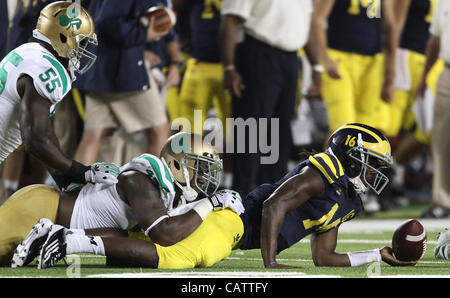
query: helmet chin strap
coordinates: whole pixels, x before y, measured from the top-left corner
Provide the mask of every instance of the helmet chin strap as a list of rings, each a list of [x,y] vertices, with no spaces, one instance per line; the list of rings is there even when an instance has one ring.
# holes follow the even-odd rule
[[[362,161],[364,161],[364,155],[362,151],[359,153],[361,154],[361,158],[362,165],[360,174],[356,177],[352,178],[349,178],[349,181],[353,184],[355,191],[359,194],[365,193],[368,187],[368,186],[365,185],[361,179],[361,174],[362,176],[365,172],[365,166],[363,162]],[[363,146],[363,142],[361,133],[358,133],[358,147],[362,147]]]
[[[181,198],[182,202],[191,202],[195,200],[198,196],[198,193],[190,186],[189,173],[187,169],[184,165],[181,165],[181,166],[183,170],[183,174],[186,182],[186,186],[181,185],[175,178],[174,180],[175,184],[181,189],[183,194],[182,193]]]

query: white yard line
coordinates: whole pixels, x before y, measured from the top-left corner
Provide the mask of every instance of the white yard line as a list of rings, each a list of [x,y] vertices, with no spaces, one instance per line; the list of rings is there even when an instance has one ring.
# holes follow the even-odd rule
[[[343,223],[339,228],[339,233],[373,233],[386,231],[390,231],[394,232],[397,227],[398,227],[406,221],[406,219],[355,219],[348,222]],[[445,228],[450,228],[450,219],[417,219],[424,227],[426,231],[441,231]]]

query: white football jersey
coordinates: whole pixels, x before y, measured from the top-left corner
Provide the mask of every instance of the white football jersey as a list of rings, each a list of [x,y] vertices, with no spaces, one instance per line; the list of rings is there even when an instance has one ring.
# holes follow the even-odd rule
[[[22,143],[20,129],[19,117],[20,103],[21,99],[17,91],[17,82],[22,74],[28,74],[33,80],[35,89],[43,97],[48,99],[52,104],[52,109],[70,91],[72,82],[69,74],[60,62],[46,49],[38,43],[26,43],[13,50],[1,60],[0,65],[0,163]]]
[[[125,203],[120,197],[116,189],[116,185],[107,186],[99,184],[89,184],[84,185],[79,193],[74,206],[71,218],[70,228],[80,228],[84,229],[103,228],[111,228],[130,229],[137,224],[137,220],[130,206]],[[175,195],[175,188],[171,172],[159,158],[150,154],[144,154],[134,158],[128,163],[121,167],[121,172],[129,170],[135,170],[147,175],[160,189],[160,198],[168,211],[173,210],[173,203]],[[182,214],[190,210],[190,208],[178,209],[174,215]]]

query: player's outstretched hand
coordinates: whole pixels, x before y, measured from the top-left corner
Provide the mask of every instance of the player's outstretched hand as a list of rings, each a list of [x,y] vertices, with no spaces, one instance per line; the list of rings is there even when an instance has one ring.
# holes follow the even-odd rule
[[[242,199],[238,192],[232,190],[226,189],[218,191],[210,198],[209,198],[213,206],[214,210],[219,210],[227,208],[229,208],[239,215],[243,213],[245,209],[242,203]]]
[[[103,184],[110,185],[116,184],[118,181],[117,176],[119,175],[120,171],[119,167],[113,163],[103,162],[98,162],[93,164],[92,164],[89,170],[85,172],[85,176],[86,182],[97,183]]]
[[[299,269],[303,268],[300,266],[296,266],[280,264],[275,262],[265,267],[267,269]]]
[[[380,253],[383,261],[388,264],[392,266],[413,266],[417,264],[417,261],[401,261],[396,259],[393,254],[393,249],[390,247],[385,247],[380,250]]]

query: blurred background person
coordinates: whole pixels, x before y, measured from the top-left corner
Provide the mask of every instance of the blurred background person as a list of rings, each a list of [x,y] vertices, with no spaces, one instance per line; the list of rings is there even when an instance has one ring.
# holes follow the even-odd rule
[[[426,49],[426,61],[424,69],[417,91],[419,97],[423,98],[427,88],[427,78],[434,65],[440,57],[446,64],[439,78],[436,88],[436,96],[433,111],[433,121],[431,143],[431,151],[433,162],[432,208],[433,217],[450,217],[450,179],[447,177],[450,172],[450,163],[448,159],[448,155],[450,151],[450,136],[449,132],[450,114],[450,9],[450,1],[439,0],[430,29],[430,35]],[[433,209],[440,208],[433,212]]]
[[[279,150],[277,162],[273,164],[261,164],[261,155],[258,148],[256,153],[250,153],[249,132],[246,126],[245,140],[238,139],[235,125],[233,133],[234,137],[233,172],[233,189],[240,192],[243,197],[257,185],[263,183],[271,183],[282,177],[286,172],[292,146],[292,138],[290,124],[293,114],[298,83],[299,60],[297,56],[298,50],[306,45],[305,49],[308,57],[312,57],[309,48],[311,15],[313,7],[311,0],[289,0],[283,1],[261,0],[249,0],[245,1],[231,0],[222,0],[222,18],[219,32],[221,57],[224,74],[224,86],[232,95],[232,119],[255,120],[259,131],[254,133],[268,135],[267,142]],[[257,123],[262,118],[266,118],[268,123],[266,131],[261,131]],[[278,130],[272,134],[271,122],[274,118],[278,123]],[[236,146],[244,147],[245,153],[237,153]],[[316,65],[318,61],[310,61],[312,65]],[[279,141],[276,145],[275,134]]]
[[[383,131],[385,130],[379,113],[381,101],[390,102],[394,96],[394,71],[395,52],[398,41],[398,31],[395,26],[393,13],[392,0],[371,1],[331,0],[315,0],[314,4],[313,23],[317,36],[320,60],[325,69],[322,78],[322,96],[327,108],[329,120],[329,130],[333,131],[345,123],[357,122],[370,125]]]
[[[394,100],[387,111],[390,123],[387,134],[391,136],[391,142],[395,164],[392,182],[379,199],[382,210],[390,210],[394,204],[406,205],[413,201],[428,200],[431,193],[431,176],[429,164],[430,156],[428,148],[431,137],[431,131],[423,132],[417,122],[412,108],[417,99],[417,90],[424,68],[426,58],[425,53],[426,45],[430,35],[429,29],[438,0],[398,0],[394,2],[395,14],[399,30],[401,30],[400,42],[396,59],[396,90]],[[427,84],[434,97],[436,93],[436,84],[445,64],[441,59],[434,66],[427,76]]]
[[[86,76],[82,85],[82,89],[87,92],[86,99],[86,119],[82,138],[74,159],[84,162],[97,160],[99,149],[104,138],[119,128],[138,143],[141,153],[146,152],[157,155],[168,137],[169,133],[169,125],[164,106],[160,99],[158,87],[150,73],[150,66],[146,61],[144,54],[146,43],[159,39],[169,32],[155,33],[151,25],[146,28],[142,28],[138,26],[139,19],[150,7],[158,5],[161,1],[133,1],[103,0],[91,2],[88,9],[94,19],[99,42],[96,54],[98,58],[93,68]],[[115,163],[122,164],[131,152],[120,152],[119,157],[114,159]],[[109,150],[119,146],[110,143]]]
[[[186,68],[180,90],[178,102],[179,106],[179,117],[186,119],[190,122],[190,127],[183,127],[184,130],[189,130],[200,135],[204,133],[204,124],[207,118],[211,118],[211,114],[218,118],[221,124],[223,139],[219,140],[224,148],[217,148],[220,152],[224,151],[226,139],[226,118],[231,117],[231,97],[229,93],[225,92],[223,81],[223,68],[220,59],[219,41],[218,38],[221,16],[222,0],[204,1],[206,0],[174,0],[173,4],[179,15],[183,12],[186,19],[190,50],[189,57],[186,63]],[[226,176],[230,175],[231,169],[230,156],[224,153],[222,157],[224,161],[224,168]],[[195,115],[200,115],[201,119],[195,119]],[[197,109],[200,113],[194,114]]]

